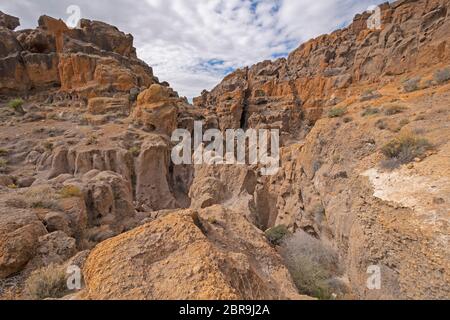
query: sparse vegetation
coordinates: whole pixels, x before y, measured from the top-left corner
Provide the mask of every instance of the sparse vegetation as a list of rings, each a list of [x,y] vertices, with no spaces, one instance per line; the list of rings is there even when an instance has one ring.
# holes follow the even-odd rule
[[[394,168],[404,164],[411,163],[414,159],[422,157],[426,151],[432,149],[432,145],[427,139],[419,137],[412,133],[404,133],[391,141],[384,146],[381,151],[387,160],[382,163],[382,166],[386,168]]]
[[[2,172],[6,171],[8,165],[8,161],[5,159],[1,157],[0,158],[0,172]]]
[[[299,231],[284,241],[282,247],[282,254],[285,260],[287,266],[300,293],[312,296],[321,299],[331,299],[332,294],[342,294],[345,292],[335,292],[336,288],[332,288],[331,283],[334,277],[340,275],[341,271],[339,265],[339,261],[337,253],[330,247],[319,240],[314,238],[303,231]]]
[[[22,99],[18,98],[19,99],[14,99],[10,101],[9,100],[8,106],[16,112],[22,114],[24,114],[23,106],[24,102]]]
[[[89,145],[97,145],[98,143],[98,138],[95,136],[90,136],[88,139],[86,144]]]
[[[141,150],[139,146],[134,146],[130,148],[129,151],[134,157],[138,157],[140,154]]]
[[[450,68],[446,68],[441,70],[436,71],[434,75],[434,79],[437,84],[442,84],[450,80]]]
[[[369,107],[367,108],[363,111],[361,115],[364,117],[375,115],[380,113],[380,109],[378,108]]]
[[[381,130],[385,130],[387,129],[387,125],[385,121],[383,119],[379,119],[381,120],[378,120],[375,124],[376,127]]]
[[[415,77],[417,78],[408,79],[402,82],[404,92],[411,93],[409,92],[413,92],[419,90],[420,86],[421,78],[419,77]]]
[[[68,293],[66,274],[63,266],[59,266],[54,264],[51,264],[35,271],[34,271],[26,281],[25,286],[25,290],[26,294],[30,299],[35,300],[42,300],[48,298],[61,298]]]
[[[47,151],[52,151],[54,146],[52,142],[50,141],[44,141],[43,144],[44,149]]]
[[[57,196],[54,190],[49,186],[43,185],[30,188],[24,193],[15,196],[8,200],[6,204],[10,207],[15,208],[30,208],[39,209],[37,208],[49,209],[58,211],[61,209],[57,202]]]
[[[9,152],[7,152],[9,151],[3,148],[0,148],[0,156],[7,156]]]
[[[69,185],[68,186],[64,186],[59,192],[59,196],[64,199],[67,198],[81,198],[83,195],[81,190],[77,186],[73,186]]]
[[[353,121],[353,118],[349,117],[344,117],[343,120],[344,123],[349,123]]]
[[[337,118],[341,117],[347,113],[347,110],[344,108],[340,108],[336,107],[336,108],[331,109],[328,114],[328,117],[331,118]]]
[[[386,107],[384,110],[384,114],[387,116],[391,116],[399,114],[404,112],[406,109],[405,107],[398,105],[393,105]]]
[[[268,229],[265,233],[265,234],[269,242],[273,245],[281,245],[284,238],[290,234],[290,233],[286,226],[282,225],[281,225]]]

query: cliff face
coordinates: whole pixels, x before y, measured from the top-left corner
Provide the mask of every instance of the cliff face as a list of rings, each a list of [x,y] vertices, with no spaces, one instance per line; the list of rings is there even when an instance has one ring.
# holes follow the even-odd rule
[[[83,20],[79,29],[68,29],[63,22],[43,15],[36,30],[12,31],[18,26],[18,19],[0,13],[0,214],[0,298],[46,298],[39,289],[48,272],[56,274],[69,266],[80,266],[86,282],[80,292],[57,292],[57,296],[78,299],[304,299],[312,296],[365,299],[445,299],[450,297],[449,251],[450,217],[450,126],[450,2],[434,0],[406,0],[382,5],[382,29],[367,30],[368,13],[358,15],[349,27],[302,44],[285,59],[264,62],[233,72],[210,92],[205,92],[191,105],[164,82],[160,83],[149,66],[137,59],[132,37],[102,22]],[[174,165],[170,159],[171,148],[170,135],[175,128],[193,129],[194,120],[202,120],[205,128],[280,128],[282,133],[280,170],[274,176],[261,176],[257,166]],[[380,270],[381,287],[374,290],[367,285],[370,270]]]
[[[243,211],[264,228],[283,224],[294,230],[301,229],[325,241],[332,241],[339,252],[354,294],[360,298],[448,298],[450,291],[448,266],[449,203],[443,198],[448,198],[450,185],[448,157],[449,117],[448,83],[437,81],[438,74],[449,73],[450,55],[449,38],[450,30],[449,1],[396,1],[381,5],[382,30],[367,30],[368,13],[357,15],[350,26],[304,43],[285,59],[262,62],[232,73],[210,92],[205,91],[194,101],[194,105],[205,110],[209,121],[218,123],[218,128],[280,128],[283,134],[283,153],[280,172],[274,177],[260,178]],[[415,163],[386,172],[383,166],[383,147],[391,140],[404,135],[423,136],[434,144],[435,150],[426,158],[416,157]],[[372,265],[380,266],[383,277],[381,290],[367,290],[367,269]],[[226,169],[218,169],[205,174],[197,170],[194,184],[203,185],[211,175],[226,185],[230,179],[221,172]]]
[[[62,91],[88,97],[97,96],[103,93],[128,92],[132,89],[146,87],[159,81],[153,76],[152,69],[143,62],[137,59],[132,36],[126,35],[113,26],[98,21],[80,20],[80,29],[69,29],[62,21],[46,16],[40,17],[38,29],[13,32],[17,25],[9,23],[6,15],[2,14],[6,28],[1,28],[1,36],[4,48],[0,52],[0,64],[2,72],[0,78],[0,94],[11,93],[17,94],[35,92],[43,89],[58,88]]]
[[[394,81],[400,76],[405,76],[409,73],[413,74],[423,69],[449,60],[450,52],[448,41],[448,1],[443,0],[419,1],[398,1],[391,4],[386,3],[380,6],[382,13],[382,30],[368,30],[367,23],[370,13],[357,15],[351,25],[346,28],[308,41],[292,52],[287,59],[263,62],[237,71],[229,75],[215,88],[210,92],[204,92],[201,97],[194,99],[194,105],[207,109],[211,114],[216,114],[221,128],[274,126],[292,134],[301,129],[303,121],[308,125],[315,123],[322,115],[325,108],[336,104],[344,99],[350,94],[355,94],[361,85],[374,86]]]

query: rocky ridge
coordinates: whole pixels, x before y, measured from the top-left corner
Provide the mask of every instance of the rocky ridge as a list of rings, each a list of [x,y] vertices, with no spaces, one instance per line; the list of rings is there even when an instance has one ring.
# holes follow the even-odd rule
[[[309,292],[296,291],[297,277],[278,246],[268,244],[263,232],[283,225],[288,232],[304,232],[320,243],[330,244],[340,260],[332,281],[342,289],[332,288],[339,297],[387,299],[446,299],[450,293],[448,237],[450,233],[448,196],[450,192],[449,139],[450,77],[442,77],[450,64],[449,38],[450,22],[448,1],[400,1],[382,5],[382,30],[367,30],[368,12],[357,16],[349,27],[304,43],[286,59],[265,62],[231,73],[216,88],[195,99],[193,106],[153,75],[152,69],[137,59],[131,37],[104,23],[83,20],[80,29],[69,29],[60,21],[43,16],[36,30],[13,31],[19,21],[0,13],[0,67],[0,91],[4,96],[4,106],[0,107],[0,154],[1,158],[0,195],[0,296],[22,298],[28,294],[26,279],[44,266],[76,264],[83,268],[84,288],[66,299],[304,299]],[[279,128],[282,132],[281,170],[274,176],[263,177],[254,166],[175,166],[170,160],[170,133],[176,128],[193,129],[194,120],[202,120],[207,128]],[[403,136],[424,138],[433,146],[404,164],[386,165],[384,145]],[[383,276],[381,290],[367,290],[368,266],[378,266]],[[25,101],[20,108],[7,106],[9,100],[20,95]]]

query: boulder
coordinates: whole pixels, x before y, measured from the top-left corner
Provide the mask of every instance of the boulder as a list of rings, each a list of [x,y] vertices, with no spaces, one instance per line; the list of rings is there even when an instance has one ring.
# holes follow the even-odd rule
[[[219,300],[304,299],[308,298],[298,294],[289,274],[275,250],[266,242],[264,234],[251,224],[240,214],[217,206],[200,211],[188,210],[174,213],[102,243],[93,250],[86,262],[83,273],[86,283],[85,296],[91,299],[157,300],[161,299],[176,300]]]
[[[6,14],[1,11],[0,12],[0,27],[3,27],[12,30],[16,29],[20,24],[19,18]]]
[[[171,136],[172,132],[177,128],[177,104],[182,102],[177,93],[170,88],[158,84],[154,84],[148,89],[140,93],[137,100],[137,106],[132,115],[133,121],[137,124],[143,126],[144,129],[164,134]]]
[[[5,278],[22,270],[32,258],[36,255],[39,244],[39,238],[47,233],[46,229],[34,213],[27,210],[1,207],[0,210],[0,278]]]

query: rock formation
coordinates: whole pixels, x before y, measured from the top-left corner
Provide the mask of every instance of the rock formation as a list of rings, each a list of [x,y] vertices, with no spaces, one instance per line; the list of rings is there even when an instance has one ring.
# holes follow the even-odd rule
[[[450,3],[445,0],[403,0],[381,5],[382,29],[367,29],[368,12],[358,15],[348,27],[306,42],[284,59],[266,61],[233,72],[210,92],[204,91],[192,104],[154,76],[151,68],[137,58],[132,36],[102,22],[82,20],[78,29],[70,29],[61,21],[43,15],[36,30],[16,30],[19,19],[0,13],[0,298],[56,298],[77,299],[306,299],[310,296],[362,299],[448,299],[450,295],[449,235],[450,153],[450,47]],[[173,144],[169,139],[175,128],[193,131],[196,120],[202,120],[204,129],[271,128],[281,130],[280,170],[273,176],[261,176],[258,165],[175,165],[170,157]],[[82,290],[54,296],[39,296],[29,284],[48,268],[81,267],[84,280]],[[314,257],[330,253],[316,244],[325,245],[337,255],[330,276],[320,282],[320,288],[305,288],[297,268],[322,261]],[[307,256],[286,257],[290,234],[302,232],[313,241]],[[378,267],[382,275],[380,291],[367,288],[368,269]],[[316,295],[318,289],[327,296]]]

